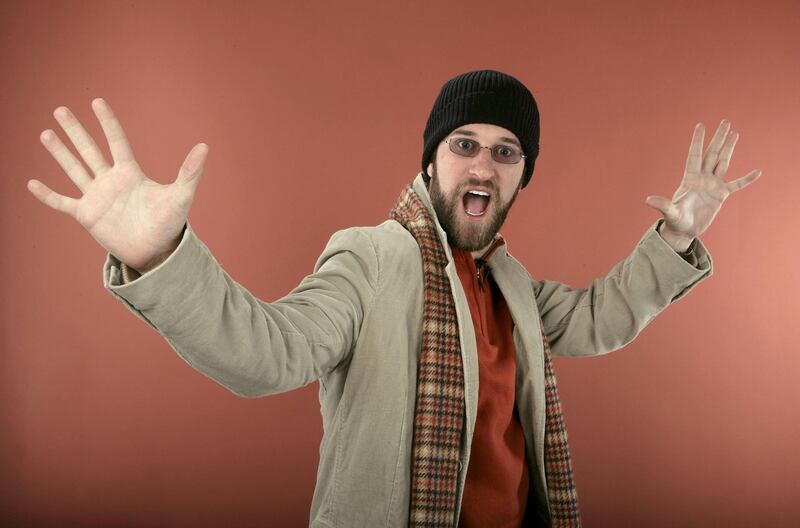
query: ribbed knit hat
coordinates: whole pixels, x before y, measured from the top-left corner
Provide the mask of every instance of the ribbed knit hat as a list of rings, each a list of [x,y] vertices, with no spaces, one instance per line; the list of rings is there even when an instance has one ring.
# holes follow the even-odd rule
[[[526,158],[522,181],[523,188],[527,185],[532,175],[535,160],[539,151],[539,114],[536,102],[530,91],[517,79],[507,74],[492,70],[480,70],[468,72],[457,76],[445,83],[435,101],[424,131],[424,148],[422,158],[422,170],[427,173],[427,167],[440,142],[457,127],[467,124],[476,123],[493,124],[507,129],[514,133],[519,140]]]

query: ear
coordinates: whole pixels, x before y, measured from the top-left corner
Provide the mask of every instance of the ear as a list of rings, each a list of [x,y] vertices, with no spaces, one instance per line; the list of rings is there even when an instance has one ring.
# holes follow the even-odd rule
[[[429,176],[431,176],[433,172],[433,164],[431,163],[429,163],[426,169],[426,174]]]

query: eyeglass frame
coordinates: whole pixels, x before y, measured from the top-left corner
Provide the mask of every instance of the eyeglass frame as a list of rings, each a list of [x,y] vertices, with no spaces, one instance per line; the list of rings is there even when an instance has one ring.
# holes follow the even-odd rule
[[[448,144],[448,148],[452,153],[461,157],[472,158],[477,157],[480,152],[480,149],[489,149],[491,157],[493,161],[506,165],[515,165],[521,162],[522,160],[527,158],[523,151],[517,147],[513,145],[496,144],[491,146],[485,146],[474,139],[464,136],[453,135],[445,139],[444,142]],[[479,148],[474,156],[467,156],[454,151],[450,142],[451,140],[456,138],[463,139],[474,142]],[[520,159],[513,163],[509,162],[501,161],[495,158],[495,149],[498,147],[514,148],[520,150]]]

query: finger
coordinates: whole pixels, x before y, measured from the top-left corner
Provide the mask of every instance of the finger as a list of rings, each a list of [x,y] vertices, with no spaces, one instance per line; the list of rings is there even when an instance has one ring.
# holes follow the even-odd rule
[[[726,140],[720,153],[719,159],[717,164],[713,171],[714,175],[723,179],[728,169],[729,164],[734,148],[739,136],[737,132],[731,131]]]
[[[108,165],[102,153],[94,141],[77,119],[67,107],[61,106],[54,111],[53,114],[83,159],[95,175],[102,171],[108,169]]]
[[[672,218],[677,216],[677,207],[669,200],[661,196],[648,196],[646,199],[646,204],[658,210],[667,218]]]
[[[208,147],[204,142],[194,146],[187,156],[179,171],[176,183],[179,187],[179,205],[187,208],[191,206],[197,186],[202,175],[206,158],[208,153]]]
[[[196,186],[199,178],[202,174],[208,153],[208,147],[205,143],[201,143],[194,146],[187,156],[179,171],[176,183],[192,183]]]
[[[121,125],[108,104],[101,98],[97,98],[92,101],[92,107],[99,121],[107,139],[114,163],[122,163],[135,162],[133,153],[127,138]]]
[[[695,128],[690,146],[686,167],[686,172],[698,173],[701,169],[702,161],[702,150],[704,139],[704,127],[702,123],[698,123]]]
[[[703,161],[702,170],[705,172],[711,172],[717,164],[720,150],[727,135],[730,128],[730,123],[726,120],[723,119],[720,124],[703,157]]]
[[[34,179],[30,179],[27,184],[27,187],[32,194],[43,203],[54,209],[69,215],[75,219],[76,216],[78,200],[61,195],[51,190],[43,183]]]
[[[753,170],[745,176],[736,180],[727,183],[726,186],[728,190],[732,193],[736,191],[740,190],[746,187],[752,183],[756,180],[761,176],[762,172],[761,170]]]
[[[84,167],[71,152],[61,141],[53,131],[48,129],[44,131],[40,134],[40,141],[55,159],[68,176],[82,192],[92,183],[92,179],[86,171]]]

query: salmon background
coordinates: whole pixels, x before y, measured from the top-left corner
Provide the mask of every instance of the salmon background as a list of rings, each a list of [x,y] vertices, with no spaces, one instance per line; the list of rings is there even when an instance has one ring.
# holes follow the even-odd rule
[[[706,142],[724,117],[741,133],[727,180],[761,167],[763,178],[729,198],[703,239],[715,263],[714,275],[652,322],[633,343],[616,353],[593,359],[555,359],[556,366],[585,526],[797,526],[800,521],[798,298],[800,292],[797,214],[800,122],[800,3],[795,1],[659,2],[608,1],[600,2],[47,2],[7,1],[0,4],[0,63],[4,77],[0,95],[0,220],[2,289],[0,293],[0,522],[6,526],[307,526],[322,432],[316,385],[257,401],[240,399],[190,368],[167,343],[103,289],[101,270],[106,253],[76,221],[41,204],[26,188],[27,179],[38,178],[56,191],[77,198],[81,194],[37,139],[49,127],[69,142],[51,114],[58,105],[68,106],[107,153],[105,139],[89,105],[93,97],[105,97],[123,124],[140,164],[154,181],[171,183],[191,146],[206,141],[211,153],[189,217],[195,230],[230,275],[264,301],[288,294],[308,273],[334,230],[383,222],[402,187],[420,171],[423,124],[443,82],[469,69],[492,68],[512,74],[529,86],[541,107],[541,151],[531,185],[521,193],[502,230],[511,251],[535,277],[584,287],[626,256],[660,213],[644,204],[648,194],[671,197],[681,180],[694,123],[706,123]]]

